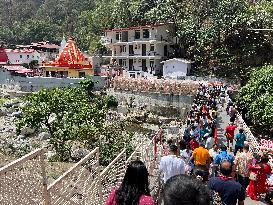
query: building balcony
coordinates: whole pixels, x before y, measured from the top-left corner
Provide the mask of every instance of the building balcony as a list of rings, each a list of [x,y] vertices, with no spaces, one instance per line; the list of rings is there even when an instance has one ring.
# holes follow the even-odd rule
[[[101,39],[101,43],[106,46],[109,45],[125,45],[130,44],[147,43],[157,43],[172,44],[174,43],[173,39],[169,37],[168,38],[166,37],[158,36],[154,36],[147,38],[139,38],[131,37],[123,39],[122,38],[118,40],[113,37],[114,38],[102,36]]]
[[[125,59],[123,58],[134,59],[140,58],[147,59],[160,59],[163,57],[158,54],[159,55],[149,55],[133,54],[128,54],[126,55],[119,55],[109,56],[107,57],[116,58],[121,58]],[[106,57],[108,56],[104,56],[102,57]]]

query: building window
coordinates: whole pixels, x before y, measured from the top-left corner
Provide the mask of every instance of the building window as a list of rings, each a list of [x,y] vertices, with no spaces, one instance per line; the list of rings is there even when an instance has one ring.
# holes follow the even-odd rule
[[[126,52],[126,45],[125,45],[123,46],[122,47],[122,52]]]
[[[135,30],[135,39],[140,39],[140,30]]]
[[[143,29],[143,38],[149,38],[150,33],[149,35],[149,29]]]
[[[22,55],[20,55],[20,58],[22,58]]]
[[[154,68],[154,60],[150,60],[150,68]]]
[[[154,51],[154,44],[151,44],[150,47],[150,51]]]
[[[27,55],[27,59],[29,59],[29,55]]]
[[[118,32],[116,32],[116,40],[120,40],[120,33]]]
[[[85,72],[79,72],[79,78],[85,78]]]
[[[122,64],[125,68],[127,66],[126,61],[126,59],[124,59],[122,60]]]
[[[63,77],[66,78],[68,77],[68,71],[64,71],[63,73]]]

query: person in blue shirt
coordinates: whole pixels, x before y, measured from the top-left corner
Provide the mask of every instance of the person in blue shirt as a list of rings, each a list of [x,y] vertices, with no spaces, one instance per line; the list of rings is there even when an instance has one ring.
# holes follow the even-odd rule
[[[215,171],[216,169],[217,171],[218,169],[221,163],[225,162],[226,161],[232,164],[233,166],[234,164],[234,157],[232,155],[228,154],[227,149],[227,147],[226,146],[222,146],[221,149],[220,153],[216,155],[214,162]],[[216,173],[218,172],[216,171]]]
[[[239,133],[236,134],[235,139],[236,142],[235,147],[234,154],[235,156],[238,150],[242,150],[244,146],[244,141],[246,141],[246,137],[244,133],[244,130],[243,129],[239,129]]]

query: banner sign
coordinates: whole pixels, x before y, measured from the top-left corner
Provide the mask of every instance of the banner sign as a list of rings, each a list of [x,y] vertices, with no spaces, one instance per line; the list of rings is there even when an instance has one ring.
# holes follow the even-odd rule
[[[273,141],[271,140],[261,139],[261,146],[268,149],[273,149]]]

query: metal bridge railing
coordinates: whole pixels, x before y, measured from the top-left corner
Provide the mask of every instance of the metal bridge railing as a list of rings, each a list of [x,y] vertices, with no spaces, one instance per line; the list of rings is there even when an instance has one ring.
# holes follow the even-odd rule
[[[162,180],[161,173],[159,172],[160,150],[157,140],[161,135],[161,130],[154,135],[153,139],[147,138],[140,140],[134,152],[126,159],[126,150],[124,150],[106,167],[102,171],[99,162],[99,148],[96,148],[51,184],[47,185],[47,178],[45,168],[44,155],[45,149],[39,149],[11,163],[0,169],[0,205],[35,205],[39,204],[50,205],[103,205],[113,188],[118,188],[124,177],[127,165],[133,160],[139,159],[143,161],[148,169],[151,193],[153,197],[157,200],[159,196]]]
[[[44,149],[39,149],[30,153],[19,159],[12,162],[4,167],[0,168],[0,205],[14,205],[18,204],[22,205],[27,204],[42,204],[46,197],[46,179],[44,159]]]
[[[99,148],[96,148],[61,176],[51,184],[48,188],[48,204],[55,205],[71,204],[72,205],[80,204],[84,205],[91,204],[92,199],[95,195],[94,191],[90,185],[93,181],[93,180],[97,178],[100,172],[99,168]]]

